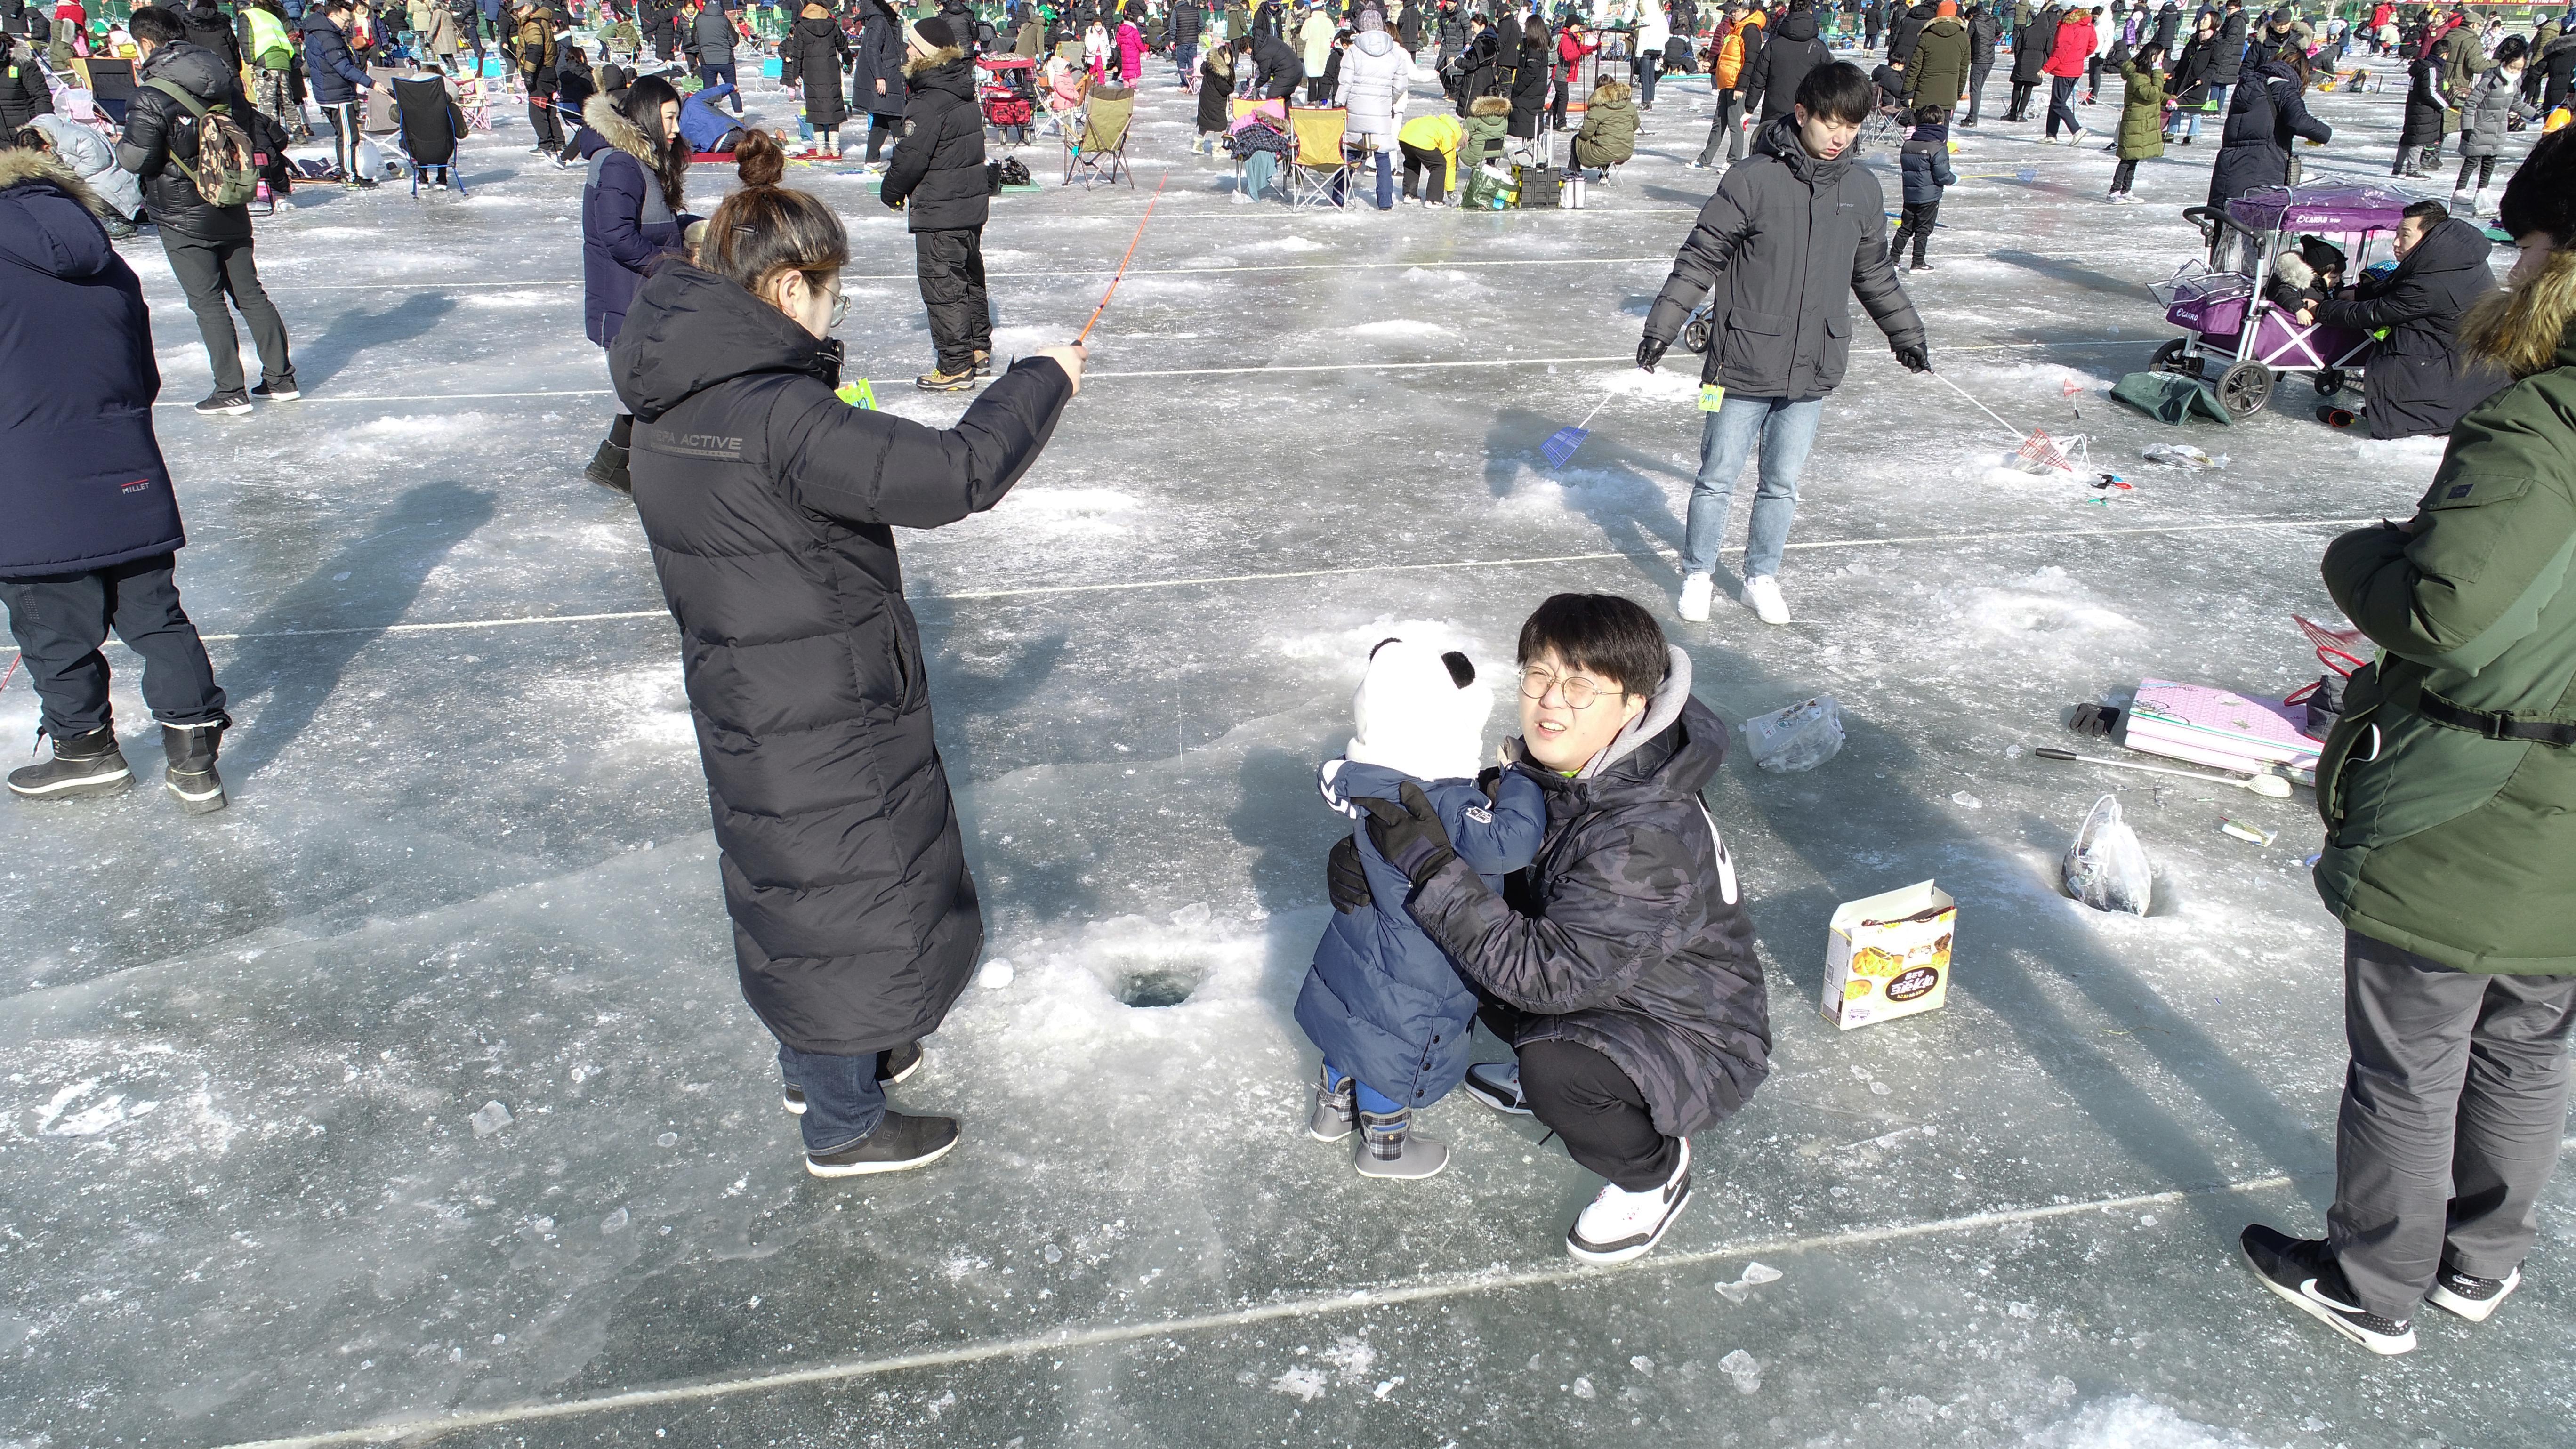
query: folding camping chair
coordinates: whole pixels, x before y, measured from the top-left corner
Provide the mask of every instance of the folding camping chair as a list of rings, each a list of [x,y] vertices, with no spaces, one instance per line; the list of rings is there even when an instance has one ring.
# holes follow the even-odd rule
[[[424,170],[437,169],[461,197],[467,193],[455,166],[459,143],[467,133],[464,111],[437,74],[393,78],[391,84],[398,123],[395,141],[411,172],[411,195],[418,197]]]
[[[1135,101],[1135,90],[1123,86],[1095,86],[1085,103],[1079,133],[1065,136],[1066,168],[1063,185],[1072,185],[1078,177],[1087,188],[1098,182],[1113,184],[1123,179],[1133,188],[1134,183],[1125,158]]]
[[[1343,206],[1353,170],[1346,148],[1348,110],[1339,107],[1289,108],[1291,148],[1284,167],[1285,197],[1292,210]]]

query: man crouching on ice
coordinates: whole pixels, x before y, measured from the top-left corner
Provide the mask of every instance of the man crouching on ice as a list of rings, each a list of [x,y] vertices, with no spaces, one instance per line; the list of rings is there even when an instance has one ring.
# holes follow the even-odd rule
[[[1624,1262],[1649,1251],[1681,1213],[1690,1193],[1690,1136],[1735,1114],[1768,1072],[1767,994],[1733,864],[1699,795],[1724,761],[1726,726],[1690,695],[1691,665],[1641,606],[1618,596],[1561,594],[1544,601],[1518,638],[1522,736],[1505,744],[1508,766],[1541,787],[1548,821],[1536,860],[1494,893],[1454,851],[1431,803],[1409,783],[1396,801],[1361,799],[1373,845],[1413,884],[1408,911],[1481,992],[1485,1025],[1516,1048],[1517,1062],[1472,1065],[1464,1082],[1469,1093],[1500,1112],[1536,1116],[1564,1140],[1572,1159],[1610,1180],[1568,1232],[1568,1252],[1586,1263]],[[1335,906],[1348,912],[1370,897],[1352,841],[1334,847],[1328,873]]]

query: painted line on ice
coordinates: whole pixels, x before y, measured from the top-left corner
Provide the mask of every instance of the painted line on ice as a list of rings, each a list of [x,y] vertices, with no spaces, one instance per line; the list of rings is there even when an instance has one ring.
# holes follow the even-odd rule
[[[1634,364],[1631,353],[1598,356],[1516,357],[1420,361],[1342,362],[1323,364],[1285,364],[1119,372],[1085,370],[1085,385],[1096,381],[1229,376],[1271,373],[1309,373],[1355,371],[1422,371],[1556,365]],[[613,389],[600,389],[416,395],[306,395],[302,403],[379,403],[422,404],[531,398],[583,398],[612,396]],[[2166,340],[2158,337],[2140,336],[1983,343],[1945,347],[1944,354],[2058,348],[2141,346]],[[192,410],[194,405],[181,402],[157,402],[155,410]],[[905,378],[870,379],[871,385],[897,389]]]
[[[1024,587],[921,595],[913,600],[916,605],[1292,581],[1371,574],[1498,569],[1634,559],[1634,555],[1614,551],[1566,555],[1350,566],[1308,570]],[[1784,546],[1789,550],[1824,551],[1935,543],[1962,543],[2242,531],[2276,531],[2368,525],[2376,518],[2241,518],[2199,523],[2092,529],[1931,534],[1793,542]],[[207,643],[339,636],[427,633],[573,623],[668,619],[667,609],[652,609],[240,633],[201,634]],[[0,658],[18,653],[16,646],[0,646]]]
[[[1377,262],[1248,264],[1210,267],[1173,267],[1130,269],[1130,276],[1327,271],[1397,270],[1580,265],[1671,264],[1671,254],[1636,257],[1552,257],[1500,260],[1458,260]],[[458,282],[283,285],[272,288],[279,293],[376,290],[428,292],[489,288],[578,287],[582,279],[557,278],[522,282]],[[1064,268],[1039,271],[989,271],[987,280],[1036,280],[1110,275],[1108,268]],[[918,280],[915,273],[895,274],[844,274],[844,282],[889,282]]]
[[[315,1449],[583,1416],[610,1411],[697,1403],[786,1388],[845,1383],[918,1369],[951,1367],[1151,1339],[1173,1338],[1291,1319],[1322,1318],[1383,1307],[1677,1270],[1725,1260],[1828,1251],[2103,1212],[2114,1212],[2278,1189],[2303,1178],[2330,1176],[2323,1171],[2246,1179],[2218,1185],[1980,1213],[1650,1256],[1612,1267],[1568,1265],[1509,1272],[1440,1275],[1404,1285],[1307,1297],[1255,1307],[1136,1323],[1118,1323],[967,1344],[959,1347],[713,1381],[421,1418],[233,1444],[222,1449]]]

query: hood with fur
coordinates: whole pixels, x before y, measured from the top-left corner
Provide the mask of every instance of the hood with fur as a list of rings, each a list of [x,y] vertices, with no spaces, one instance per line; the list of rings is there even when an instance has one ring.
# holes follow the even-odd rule
[[[1352,762],[1382,766],[1422,780],[1473,778],[1483,765],[1482,734],[1494,704],[1493,692],[1464,653],[1439,651],[1428,645],[1392,637],[1373,649],[1365,675],[1353,698],[1354,731],[1344,755]]]
[[[95,192],[54,159],[41,151],[13,148],[0,152],[0,199],[16,203],[0,207],[0,261],[12,262],[60,279],[81,282],[116,268],[116,254],[95,218],[104,210]],[[51,187],[83,208],[86,214],[76,213],[60,199],[46,199],[40,189],[21,199],[9,193],[32,184]]]
[[[946,46],[923,55],[908,57],[901,68],[907,80],[917,80],[929,72],[949,64],[963,60],[965,54],[960,47]]]
[[[1511,104],[1507,96],[1489,95],[1476,98],[1470,105],[1470,116],[1509,116],[1511,109]]]
[[[583,103],[582,122],[609,145],[634,158],[652,174],[659,160],[651,140],[619,111],[610,96],[604,92],[594,94]]]

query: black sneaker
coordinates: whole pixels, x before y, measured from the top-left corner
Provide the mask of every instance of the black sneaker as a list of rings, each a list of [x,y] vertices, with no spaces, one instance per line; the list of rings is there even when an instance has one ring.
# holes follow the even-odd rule
[[[194,406],[194,411],[202,415],[247,415],[254,410],[247,391],[235,389],[217,391]]]
[[[2265,1287],[2277,1296],[2373,1352],[2387,1357],[2406,1353],[2416,1348],[2416,1336],[2409,1322],[2389,1319],[2360,1307],[2342,1271],[2321,1240],[2297,1240],[2258,1223],[2244,1229],[2240,1239],[2243,1255]]]
[[[2472,1322],[2484,1322],[2519,1285],[2520,1276],[2518,1267],[2501,1279],[2482,1278],[2464,1273],[2445,1265],[2438,1272],[2426,1299],[2433,1304]]]
[[[291,401],[300,399],[301,395],[295,376],[290,374],[282,379],[266,380],[250,390],[250,397],[267,401]]]
[[[831,1153],[806,1155],[806,1168],[813,1176],[829,1178],[902,1171],[924,1166],[949,1153],[959,1138],[956,1120],[943,1117],[913,1116],[889,1109],[872,1133]]]
[[[882,1085],[897,1085],[917,1074],[927,1057],[917,1041],[881,1054],[876,1071],[876,1080]],[[801,1116],[807,1109],[806,1095],[800,1087],[788,1082],[782,1086],[782,1100],[785,1110]]]
[[[121,792],[132,785],[131,772],[116,743],[112,725],[70,738],[55,736],[52,756],[42,763],[11,772],[6,779],[11,792],[28,799],[51,800],[85,798]]]
[[[1482,1062],[1473,1064],[1467,1069],[1463,1085],[1468,1094],[1493,1110],[1512,1115],[1534,1115],[1521,1092],[1518,1063],[1514,1062]]]

